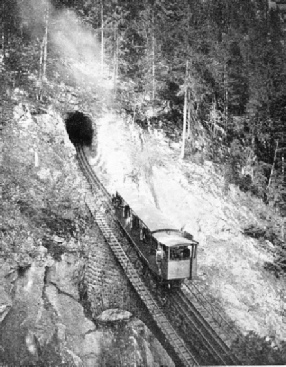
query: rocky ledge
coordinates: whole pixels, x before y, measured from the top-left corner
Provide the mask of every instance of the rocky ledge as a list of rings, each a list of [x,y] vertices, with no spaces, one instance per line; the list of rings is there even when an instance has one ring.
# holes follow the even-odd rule
[[[22,266],[10,259],[0,259],[0,362],[8,365],[19,366],[87,366],[126,366],[130,365],[139,366],[173,366],[172,362],[161,346],[142,322],[133,318],[127,311],[109,310],[101,315],[98,319],[92,321],[86,317],[86,311],[80,303],[79,286],[79,275],[82,271],[84,263],[76,254],[63,253],[59,262],[52,258],[45,247],[40,245],[32,261]]]

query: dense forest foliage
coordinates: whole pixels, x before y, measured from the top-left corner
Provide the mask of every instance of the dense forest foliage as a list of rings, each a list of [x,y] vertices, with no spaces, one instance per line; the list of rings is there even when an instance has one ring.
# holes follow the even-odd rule
[[[46,80],[58,80],[73,84],[74,79],[61,72],[68,64],[66,51],[64,57],[53,45],[53,31],[62,26],[57,15],[64,11],[75,12],[78,21],[93,37],[101,66],[96,70],[112,82],[113,98],[134,120],[144,126],[168,126],[181,132],[184,127],[183,147],[188,146],[190,156],[198,151],[204,160],[211,160],[221,167],[228,183],[234,183],[260,197],[285,215],[286,188],[285,181],[285,134],[286,80],[285,25],[278,7],[269,7],[268,1],[252,0],[178,0],[174,1],[156,0],[133,1],[129,0],[54,0],[50,3],[43,0],[3,0],[1,12],[1,51],[2,85],[18,86],[28,81],[38,99],[43,99],[50,93],[43,86]],[[84,56],[86,37],[82,35],[75,41],[81,44]],[[7,95],[9,88],[2,87],[1,94]],[[182,148],[182,156],[187,154]],[[74,49],[70,46],[71,56]]]
[[[211,161],[214,167],[224,176],[227,190],[230,184],[238,185],[241,189],[259,197],[286,218],[286,189],[285,166],[286,136],[286,76],[285,25],[281,12],[277,6],[270,7],[267,0],[50,0],[2,0],[0,6],[0,111],[1,125],[9,124],[11,119],[15,94],[21,94],[23,100],[27,99],[32,113],[44,112],[50,104],[64,112],[72,109],[74,100],[78,102],[77,108],[92,114],[92,105],[104,97],[107,108],[113,108],[144,128],[164,129],[171,139],[178,139],[182,147],[182,157],[200,163]],[[250,333],[247,340],[238,343],[237,349],[244,349],[245,364],[285,364],[285,342],[278,348],[271,339]],[[286,270],[284,220],[277,231],[272,223],[270,228],[250,228],[244,232],[258,239],[263,237],[284,251],[277,258],[278,267]],[[72,99],[62,98],[63,92]]]

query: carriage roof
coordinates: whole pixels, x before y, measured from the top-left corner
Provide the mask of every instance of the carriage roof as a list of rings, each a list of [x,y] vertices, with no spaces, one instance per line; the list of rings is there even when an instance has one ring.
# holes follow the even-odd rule
[[[165,231],[163,230],[153,233],[152,232],[152,236],[156,238],[156,240],[168,247],[172,247],[185,246],[187,247],[192,245],[197,242],[184,237],[178,233],[168,230]]]
[[[123,196],[123,199],[127,198],[126,201],[131,208],[134,212],[143,222],[147,226],[151,232],[157,230],[159,230],[164,228],[168,228],[176,230],[177,228],[165,217],[163,213],[154,206],[155,205],[147,201],[147,211],[146,208],[146,198],[143,197],[137,194],[132,193],[132,192],[127,195]]]
[[[128,199],[128,204],[137,216],[139,217],[152,233],[153,237],[154,237],[160,242],[168,247],[183,246],[191,246],[197,242],[193,240],[191,235],[187,236],[182,232],[167,219],[163,214],[163,213],[156,208],[150,203],[148,203],[148,210],[146,210],[146,199],[132,192],[129,192]]]

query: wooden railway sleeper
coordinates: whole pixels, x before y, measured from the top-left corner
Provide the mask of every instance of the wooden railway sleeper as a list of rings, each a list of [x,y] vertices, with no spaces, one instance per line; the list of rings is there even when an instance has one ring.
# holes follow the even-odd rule
[[[230,350],[224,342],[220,337],[215,331],[211,322],[206,322],[205,318],[201,315],[197,308],[190,302],[188,297],[184,297],[184,292],[181,296],[180,294],[182,301],[188,309],[192,308],[192,312],[196,314],[196,318],[213,339],[225,354],[228,355],[230,354]]]
[[[179,298],[178,294],[174,298],[175,304],[177,303],[175,306],[177,310],[177,312],[182,314],[183,315],[183,319],[189,323],[190,323],[192,330],[196,330],[196,334],[201,336],[199,337],[204,341],[204,345],[206,346],[208,351],[211,355],[216,356],[216,360],[221,364],[228,365],[231,359],[229,355],[225,355],[225,354],[224,350],[223,353],[219,352],[213,345],[213,341],[217,342],[216,341],[212,335],[212,344],[210,341],[209,337],[205,337],[207,336],[202,331],[204,328],[201,329],[201,320],[199,320],[196,316],[194,319],[189,315],[187,311],[183,309],[181,305],[184,304],[184,300],[180,296]],[[180,298],[180,304],[176,301]],[[199,325],[196,323],[199,322]]]
[[[127,273],[130,277],[131,274],[130,280],[132,284],[149,310],[153,317],[156,323],[158,323],[161,328],[165,329],[165,334],[166,334],[171,345],[174,343],[174,339],[176,332],[170,333],[169,329],[164,324],[168,321],[159,309],[150,293],[146,288],[146,287],[139,277],[135,269],[131,269],[131,264],[129,269],[127,269]],[[176,342],[174,346],[173,344],[174,349],[178,351],[179,355],[181,354],[181,350],[183,343],[181,343],[181,346],[176,345]],[[189,360],[192,360],[192,366],[194,363],[194,358],[190,358]],[[175,340],[180,340],[178,336]],[[117,249],[120,247],[118,245]],[[188,354],[190,352],[185,352]],[[140,287],[137,285],[140,284]]]
[[[186,309],[191,310],[191,314],[195,314],[195,321],[199,323],[198,330],[205,330],[211,337],[219,346],[224,353],[228,353],[229,351],[228,349],[220,339],[219,337],[204,319],[197,310],[188,299],[185,299],[182,294],[178,293],[181,291],[178,291],[177,293],[176,291],[177,299],[180,299],[180,308],[183,304],[186,308]],[[182,311],[190,316],[190,313],[182,310]]]
[[[238,335],[238,334],[233,325],[232,325],[227,321],[224,318],[220,313],[206,298],[202,292],[197,285],[193,284],[191,285],[185,285],[189,293],[193,294],[192,295],[203,308],[207,314],[211,317],[213,321],[219,328],[223,328],[224,330],[229,336],[230,337],[234,335]],[[206,307],[209,306],[208,308]]]
[[[178,353],[179,358],[185,366],[189,366],[198,365],[195,359],[192,355],[186,348],[185,344],[177,334],[165,316],[157,305],[150,292],[146,286],[142,281],[137,273],[136,269],[132,269],[131,263],[127,269],[131,276],[130,282],[134,283],[134,287],[140,294],[143,299],[145,299],[145,303],[155,321],[161,329],[163,333],[167,336],[169,342]],[[106,238],[107,241],[113,240],[110,246],[116,257],[117,255],[124,253],[123,249],[115,238],[108,230],[108,226],[104,217],[102,213],[95,212],[94,216],[100,227],[102,232],[105,236],[111,238]],[[90,184],[93,186],[92,179],[89,177]],[[122,258],[118,260],[122,263]]]

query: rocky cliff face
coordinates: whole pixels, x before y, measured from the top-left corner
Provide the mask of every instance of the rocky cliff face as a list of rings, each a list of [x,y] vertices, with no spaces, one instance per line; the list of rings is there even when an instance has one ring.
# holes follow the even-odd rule
[[[0,360],[14,365],[32,363],[48,363],[56,365],[65,361],[79,366],[93,349],[89,350],[85,346],[86,334],[89,340],[92,333],[96,334],[94,323],[87,319],[79,302],[79,297],[72,274],[76,271],[81,264],[74,256],[64,254],[62,262],[55,262],[44,247],[40,247],[34,260],[24,269],[15,269],[9,260],[5,261],[2,268],[1,285],[4,290],[1,294],[2,314],[0,341]]]
[[[64,253],[61,257],[61,261],[56,261],[50,256],[45,248],[40,246],[32,261],[22,268],[9,259],[1,260],[0,281],[0,362],[10,365],[60,366],[58,365],[77,366],[172,366],[172,363],[164,350],[141,321],[134,319],[129,313],[116,310],[106,312],[100,316],[96,323],[86,317],[84,308],[81,304],[78,289],[79,276],[83,266],[83,260],[74,254]]]
[[[93,228],[89,234],[89,221],[84,202],[85,192],[85,184],[78,172],[74,157],[75,153],[64,129],[64,123],[58,114],[51,111],[33,118],[21,105],[14,108],[15,122],[6,128],[4,149],[0,151],[0,160],[4,166],[3,198],[0,213],[0,365],[19,366],[121,366],[174,366],[166,353],[143,323],[122,312],[114,311],[101,315],[100,320],[92,320],[88,302],[83,303],[78,292],[84,275],[85,261],[92,246],[95,257],[106,256],[98,244],[99,240]]]

